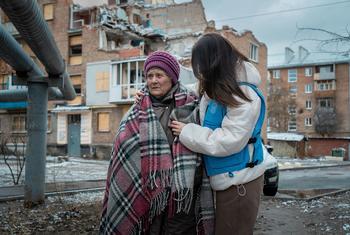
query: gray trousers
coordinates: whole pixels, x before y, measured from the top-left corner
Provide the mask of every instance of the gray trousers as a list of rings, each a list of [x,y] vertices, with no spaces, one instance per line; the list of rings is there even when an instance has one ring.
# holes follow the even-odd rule
[[[252,181],[242,185],[238,186],[233,186],[223,191],[216,191],[216,220],[215,235],[232,235],[236,234],[238,235],[253,234],[254,226],[256,220],[260,202],[260,197],[263,185],[263,175],[258,178]]]

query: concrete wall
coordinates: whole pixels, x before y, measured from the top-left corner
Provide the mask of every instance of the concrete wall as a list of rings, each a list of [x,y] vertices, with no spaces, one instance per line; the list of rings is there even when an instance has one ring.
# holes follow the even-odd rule
[[[164,7],[144,9],[143,14],[145,17],[149,13],[153,28],[159,28],[166,32],[168,35],[172,35],[180,33],[187,33],[203,31],[206,28],[207,24],[205,16],[204,8],[201,1],[193,1],[193,2],[171,5]]]
[[[99,72],[108,72],[109,74],[110,68],[110,63],[111,62],[107,61],[105,62],[97,63],[93,63],[87,64],[86,69],[86,105],[105,105],[109,103],[109,91],[102,91],[96,92],[96,74]],[[111,79],[111,74],[110,77]]]

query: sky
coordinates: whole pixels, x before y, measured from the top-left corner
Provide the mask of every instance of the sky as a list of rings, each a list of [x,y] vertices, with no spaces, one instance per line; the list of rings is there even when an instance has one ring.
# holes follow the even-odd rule
[[[342,34],[346,34],[346,26],[350,30],[350,0],[255,0],[202,0],[205,10],[207,20],[215,20],[217,29],[224,25],[228,25],[240,32],[246,30],[251,30],[258,39],[266,44],[268,48],[268,54],[270,58],[283,55],[285,47],[289,46],[296,51],[297,47],[300,45],[304,46],[311,51],[316,51],[309,42],[297,40],[314,37],[316,33],[301,33],[296,27],[306,27],[321,28]],[[229,20],[231,18],[254,15],[256,14],[274,12],[307,7],[325,4],[334,4],[326,6],[310,8],[302,10],[291,11],[277,14],[273,14],[255,17],[249,17],[241,19]],[[188,2],[185,0],[178,0],[175,2]],[[338,4],[336,2],[344,2]]]

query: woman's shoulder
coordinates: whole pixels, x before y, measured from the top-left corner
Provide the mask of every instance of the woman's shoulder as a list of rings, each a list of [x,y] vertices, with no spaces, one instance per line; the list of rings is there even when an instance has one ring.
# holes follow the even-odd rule
[[[243,62],[245,73],[245,79],[242,80],[245,81],[254,85],[258,86],[261,82],[261,77],[259,72],[257,68],[251,63],[247,61],[245,61]]]

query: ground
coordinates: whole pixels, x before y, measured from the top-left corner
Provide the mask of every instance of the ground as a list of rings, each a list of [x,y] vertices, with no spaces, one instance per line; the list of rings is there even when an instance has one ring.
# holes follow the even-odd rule
[[[15,201],[4,203],[0,203],[0,234],[97,234],[101,206],[102,192],[97,193],[88,193],[71,196],[49,198],[45,204],[34,209],[23,209],[23,201]],[[298,200],[282,200],[263,196],[254,234],[295,234],[299,235],[306,234],[350,234],[350,191],[333,196],[329,196],[310,201]]]

